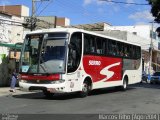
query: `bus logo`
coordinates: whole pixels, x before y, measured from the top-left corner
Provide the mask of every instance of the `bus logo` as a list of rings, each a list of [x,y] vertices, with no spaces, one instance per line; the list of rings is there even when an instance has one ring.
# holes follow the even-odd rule
[[[112,64],[108,66],[107,66],[100,71],[100,74],[105,75],[107,80],[113,76],[114,75],[114,71],[109,71],[110,68],[120,65],[120,62],[118,62],[113,64]]]
[[[101,65],[101,61],[89,60],[89,65],[101,66],[99,65]]]

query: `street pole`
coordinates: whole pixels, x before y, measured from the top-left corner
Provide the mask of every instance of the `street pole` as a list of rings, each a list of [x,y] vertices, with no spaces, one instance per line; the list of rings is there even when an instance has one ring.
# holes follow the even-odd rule
[[[150,50],[149,53],[150,51],[150,55],[149,68],[149,75],[151,75],[152,62],[152,58],[153,44],[153,25],[154,21],[152,21],[152,23],[151,28],[152,26],[151,31],[151,39],[150,46]]]
[[[35,0],[32,0],[32,17],[35,17]]]
[[[35,14],[35,0],[32,0],[32,9],[31,22],[31,32],[33,29],[34,20]]]
[[[57,16],[55,16],[54,27],[55,28],[56,28],[57,22]]]
[[[31,31],[34,30],[35,26],[37,21],[35,13],[36,13],[36,2],[42,1],[40,2],[45,1],[50,1],[48,0],[32,0],[32,9],[31,22],[31,28],[30,29]]]

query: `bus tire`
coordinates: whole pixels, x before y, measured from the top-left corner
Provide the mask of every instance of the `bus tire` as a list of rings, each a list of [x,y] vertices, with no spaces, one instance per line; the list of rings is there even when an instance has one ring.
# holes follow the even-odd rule
[[[52,98],[54,94],[55,93],[51,93],[47,91],[43,91],[43,95],[44,94],[46,98]]]
[[[123,85],[121,87],[122,92],[123,91],[127,90],[128,86],[128,80],[126,76],[123,81]]]
[[[82,91],[79,92],[79,96],[82,98],[87,97],[90,90],[91,86],[89,82],[90,81],[85,80],[83,83],[82,87]]]

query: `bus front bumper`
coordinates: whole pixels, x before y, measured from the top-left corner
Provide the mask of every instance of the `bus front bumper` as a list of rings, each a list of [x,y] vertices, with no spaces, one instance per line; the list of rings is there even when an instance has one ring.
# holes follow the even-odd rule
[[[21,82],[20,80],[19,85],[21,90],[24,91],[39,91],[39,90],[43,91],[47,91],[51,93],[60,93],[67,92],[65,89],[65,81],[64,83],[54,84],[36,84]]]

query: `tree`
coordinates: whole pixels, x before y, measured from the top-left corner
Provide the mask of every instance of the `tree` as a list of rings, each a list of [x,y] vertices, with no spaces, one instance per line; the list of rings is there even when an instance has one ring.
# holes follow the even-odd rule
[[[152,15],[155,17],[155,22],[160,23],[160,0],[147,0],[151,6],[152,7],[151,10]]]

